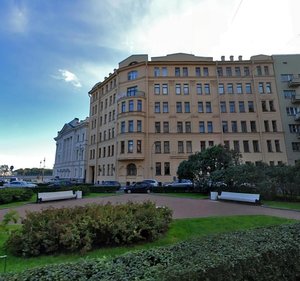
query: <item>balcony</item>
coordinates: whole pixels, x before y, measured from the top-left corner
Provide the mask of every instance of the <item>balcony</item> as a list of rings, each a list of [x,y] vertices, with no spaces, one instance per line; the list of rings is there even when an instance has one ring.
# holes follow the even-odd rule
[[[296,103],[300,103],[300,95],[298,94],[297,93],[294,97],[293,95],[291,101],[294,105]]]
[[[300,78],[296,78],[294,77],[290,79],[288,83],[288,86],[291,88],[299,87],[300,85]]]
[[[300,121],[300,112],[296,113],[296,114],[294,118],[295,121]]]
[[[145,157],[143,153],[126,153],[122,154],[119,154],[117,158],[118,161],[141,161],[145,159]]]
[[[118,102],[125,99],[136,98],[144,98],[145,100],[146,96],[144,91],[133,91],[135,92],[126,93],[128,92],[119,93],[117,96],[117,102]]]

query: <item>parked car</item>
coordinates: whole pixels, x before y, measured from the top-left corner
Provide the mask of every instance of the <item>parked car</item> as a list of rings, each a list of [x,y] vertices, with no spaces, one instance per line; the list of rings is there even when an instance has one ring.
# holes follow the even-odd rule
[[[31,188],[38,187],[36,186],[38,185],[34,184],[24,181],[11,181],[13,182],[6,183],[3,185],[4,187],[17,188]]]
[[[153,189],[153,187],[150,183],[146,182],[141,181],[143,182],[137,182],[129,186],[127,186],[124,188],[124,192],[127,193],[150,193]]]
[[[116,181],[102,181],[101,183],[97,184],[94,185],[97,186],[107,186],[116,187],[120,188],[121,186],[120,182]]]
[[[170,183],[166,183],[163,185],[164,187],[177,188],[186,188],[190,189],[194,186],[192,181],[187,179],[179,179],[175,181]]]
[[[145,182],[149,183],[154,187],[158,187],[159,185],[158,181],[154,179],[146,179],[141,182]]]
[[[71,181],[67,180],[59,180],[55,181],[47,186],[52,187],[57,187],[66,186],[70,186],[74,185]]]

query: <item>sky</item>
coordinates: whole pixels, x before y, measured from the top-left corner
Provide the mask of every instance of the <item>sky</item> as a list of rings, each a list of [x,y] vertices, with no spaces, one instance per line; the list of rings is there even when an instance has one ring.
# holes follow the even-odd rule
[[[118,63],[133,54],[148,54],[150,58],[154,56],[162,56],[173,53],[187,53],[199,56],[209,56],[219,61],[223,54],[227,59],[231,55],[237,57],[241,54],[245,60],[253,55],[292,54],[300,53],[300,0],[171,0],[167,1],[157,0],[0,0],[0,165],[14,166],[14,169],[40,167],[53,168],[55,156],[55,138],[64,125],[76,117],[83,121],[89,114],[89,90],[117,67]]]

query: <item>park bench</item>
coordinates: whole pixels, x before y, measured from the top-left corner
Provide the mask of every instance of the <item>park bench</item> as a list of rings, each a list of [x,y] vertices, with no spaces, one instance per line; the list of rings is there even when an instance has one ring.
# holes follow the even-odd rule
[[[75,199],[77,198],[77,194],[76,193],[74,194],[72,190],[68,190],[70,191],[64,191],[46,192],[39,192],[37,195],[37,202],[39,203],[47,201],[51,201],[67,199]]]
[[[233,192],[221,192],[221,195],[218,196],[218,199],[224,200],[237,201],[245,202],[258,203],[260,202],[260,194],[241,193]]]

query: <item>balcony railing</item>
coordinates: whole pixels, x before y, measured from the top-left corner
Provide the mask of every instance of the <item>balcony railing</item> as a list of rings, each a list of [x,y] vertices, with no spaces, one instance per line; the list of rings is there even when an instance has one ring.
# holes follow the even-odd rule
[[[296,121],[300,121],[300,112],[296,113],[294,120]]]
[[[291,102],[294,103],[300,103],[300,95],[294,95],[296,96],[292,96]]]
[[[288,86],[292,88],[297,87],[299,87],[300,85],[300,78],[295,78],[293,77],[290,81],[289,79]]]

